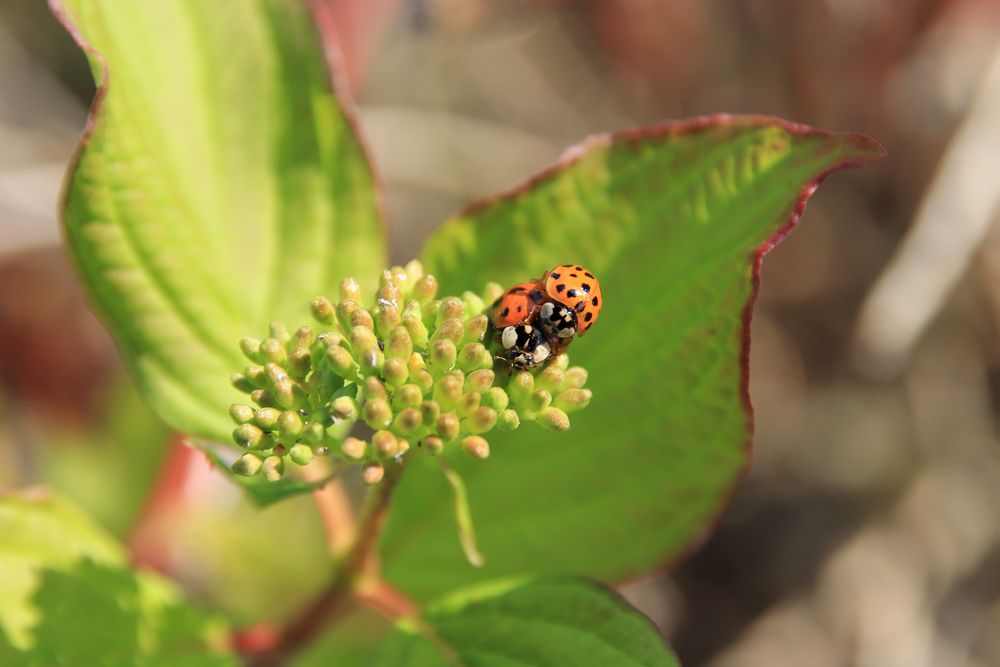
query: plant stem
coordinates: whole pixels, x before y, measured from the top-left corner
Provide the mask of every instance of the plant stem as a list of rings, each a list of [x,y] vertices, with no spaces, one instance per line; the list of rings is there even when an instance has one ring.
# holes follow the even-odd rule
[[[402,470],[399,465],[389,465],[381,483],[372,488],[352,546],[337,566],[332,580],[322,592],[287,624],[271,651],[253,657],[248,663],[256,667],[262,667],[281,664],[284,659],[305,647],[325,628],[330,621],[350,608],[354,591],[360,579],[373,578],[377,567],[375,548],[386,516],[392,494]]]

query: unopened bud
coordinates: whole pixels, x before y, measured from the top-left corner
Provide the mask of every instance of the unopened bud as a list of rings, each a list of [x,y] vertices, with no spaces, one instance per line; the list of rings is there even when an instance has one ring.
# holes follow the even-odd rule
[[[461,343],[464,336],[465,330],[463,321],[459,318],[450,318],[442,321],[438,326],[431,339],[432,342],[445,339],[451,340],[456,346]]]
[[[304,424],[298,413],[293,411],[286,411],[281,413],[278,419],[278,427],[279,431],[283,437],[288,438],[298,436],[302,431]]]
[[[282,412],[272,407],[263,407],[258,409],[254,413],[254,421],[257,426],[265,430],[275,430],[278,426],[278,420]]]
[[[422,414],[417,408],[407,408],[400,412],[396,417],[393,423],[393,427],[397,433],[406,436],[411,434],[422,425]]]
[[[290,380],[284,380],[274,384],[272,392],[276,402],[281,408],[290,409],[304,407],[306,401],[306,397],[305,393],[299,385],[294,383]]]
[[[370,376],[379,375],[383,369],[385,360],[384,353],[375,345],[361,352],[356,355],[361,373],[366,376]]]
[[[312,362],[310,350],[307,348],[296,348],[289,354],[287,363],[289,372],[292,376],[298,379],[304,379],[311,369]]]
[[[254,410],[250,406],[243,404],[233,404],[230,408],[230,416],[236,424],[243,424],[251,421],[254,417]]]
[[[551,393],[543,389],[536,389],[531,395],[527,402],[527,409],[536,412],[541,411],[549,407],[552,401],[552,397]]]
[[[559,394],[554,400],[553,405],[567,413],[571,413],[586,408],[592,397],[592,392],[588,389],[569,389]]]
[[[407,263],[404,268],[409,284],[412,285],[425,276],[421,262],[415,259]]]
[[[435,424],[441,413],[440,407],[437,401],[429,400],[427,401],[423,401],[420,405],[421,420],[423,424]]]
[[[335,315],[337,320],[343,329],[349,332],[352,327],[351,320],[351,315],[360,308],[359,303],[353,300],[347,299],[343,299],[336,307],[336,311]]]
[[[341,450],[345,457],[355,460],[359,460],[364,458],[367,448],[367,443],[364,441],[354,437],[347,437],[341,445]]]
[[[409,375],[406,363],[402,360],[398,358],[393,358],[385,361],[382,374],[388,384],[393,387],[401,387],[407,380]]]
[[[441,300],[439,307],[437,321],[439,328],[443,322],[449,319],[455,318],[460,320],[464,319],[465,313],[464,305],[460,299],[456,297],[447,297]]]
[[[356,280],[350,276],[342,280],[339,287],[339,293],[341,301],[349,300],[359,304],[362,300],[362,298],[360,286]]]
[[[303,426],[302,437],[307,443],[315,445],[323,441],[324,433],[324,429],[322,423],[315,421],[309,421]]]
[[[474,391],[470,391],[463,394],[460,401],[458,409],[459,414],[464,417],[469,416],[480,407],[481,395]]]
[[[462,447],[468,454],[478,459],[485,459],[489,457],[490,451],[488,442],[480,436],[476,435],[471,435],[466,437],[462,441]]]
[[[354,358],[348,350],[339,346],[332,346],[327,349],[326,356],[329,366],[338,376],[346,378],[354,378],[356,371]]]
[[[516,404],[525,403],[528,399],[534,390],[534,380],[532,375],[526,371],[519,371],[512,376],[509,381],[507,391],[511,400]]]
[[[446,441],[450,441],[457,437],[460,431],[460,422],[456,414],[450,412],[439,415],[436,425],[436,429],[439,436]]]
[[[544,389],[552,393],[556,393],[559,389],[564,379],[565,372],[553,365],[548,365],[542,372],[537,375],[535,379],[537,387]]]
[[[389,303],[398,307],[402,302],[402,293],[399,287],[393,279],[391,274],[387,271],[382,274],[379,287],[376,294],[376,299],[378,303]]]
[[[265,367],[260,365],[250,365],[245,368],[243,374],[255,388],[263,388],[267,387],[269,380]]]
[[[230,374],[230,382],[233,387],[244,393],[250,393],[255,390],[255,386],[244,374],[235,372]]]
[[[254,476],[260,471],[263,462],[261,458],[254,454],[250,453],[246,453],[234,462],[231,468],[235,473],[245,476]]]
[[[490,369],[493,365],[493,358],[489,351],[480,343],[467,343],[462,349],[457,362],[459,367],[467,372],[475,371],[481,369]]]
[[[509,409],[505,409],[498,414],[496,426],[497,429],[503,431],[511,431],[517,429],[520,424],[520,419],[518,414],[515,410]]]
[[[481,297],[476,293],[469,291],[465,291],[462,295],[462,299],[466,314],[472,315],[482,313],[485,307],[485,305]]]
[[[492,408],[498,411],[505,410],[509,404],[509,398],[505,390],[499,387],[490,387],[482,396],[481,401],[481,405]]]
[[[330,325],[335,321],[335,310],[331,302],[325,297],[317,297],[310,303],[310,310],[315,320],[321,324]]]
[[[467,420],[465,425],[467,431],[473,434],[481,434],[490,431],[496,424],[498,416],[497,412],[491,408],[483,407],[479,407],[471,413]]]
[[[272,385],[289,379],[289,375],[283,366],[281,366],[275,363],[269,363],[264,366],[264,374],[268,383]]]
[[[404,384],[395,391],[392,397],[391,406],[394,410],[402,410],[406,408],[419,406],[423,398],[423,392],[416,384]]]
[[[378,454],[385,458],[390,458],[396,455],[398,448],[397,439],[394,434],[386,430],[379,430],[374,433],[372,437],[372,444]]]
[[[411,339],[413,346],[421,348],[425,347],[429,339],[429,334],[427,329],[422,320],[419,316],[411,315],[405,315],[402,320],[402,325],[407,331]]]
[[[373,317],[368,311],[359,308],[350,314],[350,323],[352,328],[361,327],[373,332],[374,334],[375,326]]]
[[[287,359],[287,354],[283,343],[276,338],[270,337],[263,340],[260,345],[260,356],[262,361],[274,363],[279,365],[283,365]]]
[[[375,398],[388,399],[389,395],[385,386],[377,377],[369,377],[364,380],[363,386],[365,398],[370,400]]]
[[[435,298],[438,290],[438,284],[433,275],[424,275],[413,284],[412,297],[422,304],[427,303]]]
[[[395,328],[401,324],[401,319],[399,310],[395,305],[389,304],[379,304],[375,310],[376,320],[376,329],[380,336],[384,338],[388,336]]]
[[[307,326],[302,326],[293,333],[290,343],[291,349],[309,348],[314,340],[314,335],[311,328]]]
[[[441,438],[434,436],[428,436],[422,440],[421,445],[429,452],[434,455],[438,455],[444,451],[444,443]]]
[[[266,480],[273,483],[279,481],[283,475],[284,471],[284,462],[282,457],[278,456],[269,456],[263,460],[262,468],[262,472]]]
[[[564,379],[561,387],[563,390],[579,388],[583,387],[587,383],[588,375],[586,369],[578,366],[568,368],[565,372]]]
[[[457,355],[457,351],[453,342],[448,339],[442,339],[433,344],[429,361],[429,366],[432,372],[440,374],[449,370],[454,367]]]
[[[491,304],[504,293],[504,288],[498,283],[490,281],[486,284],[483,291],[483,295],[484,303]]]
[[[257,363],[261,363],[260,348],[260,341],[253,338],[246,337],[241,339],[239,344],[242,352],[251,362]]]
[[[480,314],[465,321],[464,328],[464,332],[463,341],[468,342],[477,342],[482,341],[488,326],[488,317],[484,314]]]
[[[376,430],[386,428],[390,425],[393,416],[390,407],[385,399],[377,398],[366,400],[362,408],[362,414],[365,421],[370,427]]]
[[[292,446],[289,450],[289,456],[294,463],[301,465],[306,465],[311,461],[314,455],[312,448],[305,444],[300,443]]]
[[[434,399],[441,405],[442,409],[448,410],[457,406],[462,396],[463,385],[462,381],[452,375],[446,375],[437,381],[434,387]]]
[[[259,406],[264,407],[273,407],[277,404],[274,401],[273,397],[269,391],[264,389],[257,389],[249,393],[253,402]]]
[[[340,396],[333,401],[331,408],[333,416],[340,420],[354,420],[358,417],[360,408],[359,404],[353,397],[347,396]]]
[[[364,466],[362,472],[362,479],[363,483],[370,486],[378,483],[383,479],[385,471],[382,465],[375,463],[371,463]]]
[[[272,321],[269,325],[269,331],[270,337],[274,338],[283,344],[290,339],[290,335],[287,329],[283,323],[279,321]]]
[[[386,357],[390,359],[400,359],[405,363],[409,361],[413,353],[413,347],[411,338],[406,328],[402,326],[398,326],[389,333],[385,349]]]
[[[374,332],[370,328],[362,326],[355,326],[350,331],[349,338],[352,349],[356,352],[367,350],[371,348],[377,348],[378,342]]]
[[[553,367],[563,371],[565,371],[568,369],[569,361],[568,355],[562,354],[549,361],[549,367]]]
[[[549,430],[556,431],[567,431],[570,427],[570,420],[566,413],[561,409],[554,407],[548,407],[540,412],[535,419],[536,423]]]
[[[252,424],[245,423],[235,428],[233,434],[233,438],[236,443],[241,446],[248,449],[256,449],[260,446],[264,434],[260,429]]]

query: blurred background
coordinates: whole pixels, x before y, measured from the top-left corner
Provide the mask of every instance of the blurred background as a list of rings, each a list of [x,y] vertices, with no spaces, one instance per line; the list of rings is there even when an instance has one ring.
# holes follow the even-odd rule
[[[770,666],[983,667],[1000,665],[1000,437],[1000,4],[993,0],[328,0],[337,10],[348,78],[387,191],[393,261],[412,258],[429,230],[472,198],[506,186],[554,160],[566,146],[593,132],[717,111],[773,114],[826,129],[864,132],[882,141],[890,156],[864,169],[835,174],[811,201],[804,223],[766,260],[753,329],[751,392],[757,411],[756,459],[715,536],[673,573],[623,585],[622,591],[661,627],[686,667]],[[62,174],[82,128],[93,87],[86,61],[40,1],[0,1],[0,485],[46,483],[77,499],[135,549],[136,560],[169,572],[208,605],[249,623],[293,610],[326,575],[322,529],[308,498],[256,513],[221,478],[192,462],[136,397],[105,331],[88,310],[61,245],[55,210]],[[256,576],[278,566],[285,578]]]

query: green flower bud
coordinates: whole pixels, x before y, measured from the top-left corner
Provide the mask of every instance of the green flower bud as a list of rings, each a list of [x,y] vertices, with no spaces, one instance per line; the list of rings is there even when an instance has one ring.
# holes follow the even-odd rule
[[[486,368],[481,369],[470,373],[465,377],[465,387],[466,391],[473,391],[480,395],[491,387],[496,376],[492,371]]]
[[[363,388],[365,398],[369,400],[371,399],[378,398],[388,400],[389,396],[388,392],[384,384],[376,377],[369,377],[364,379]]]
[[[282,457],[274,455],[264,459],[262,467],[262,472],[266,480],[273,483],[279,481],[283,475],[284,471],[284,461]]]
[[[360,352],[357,356],[359,364],[359,368],[364,376],[369,376],[379,375],[384,366],[385,360],[384,354],[377,345]]]
[[[437,421],[436,428],[438,434],[444,441],[450,441],[456,438],[460,431],[460,421],[455,413],[448,412],[440,415]]]
[[[420,410],[413,408],[407,408],[400,412],[396,417],[393,423],[393,427],[396,432],[406,437],[411,434],[422,425],[422,415]]]
[[[550,393],[543,389],[536,389],[531,395],[527,402],[527,409],[537,412],[544,410],[552,403],[552,397]]]
[[[422,440],[421,445],[433,455],[438,455],[442,453],[444,449],[444,443],[441,438],[434,436],[428,436]]]
[[[570,427],[570,420],[566,413],[561,409],[554,407],[548,407],[540,412],[535,419],[536,423],[549,430],[556,431],[567,431]]]
[[[401,387],[407,380],[409,375],[406,363],[402,360],[398,358],[393,358],[386,361],[383,367],[383,375],[387,383],[393,387]]]
[[[313,316],[316,321],[322,324],[331,325],[335,322],[335,310],[331,302],[325,297],[320,296],[313,299],[310,305],[310,309]]]
[[[299,414],[293,411],[286,411],[281,413],[278,419],[278,428],[281,435],[285,438],[292,438],[299,435],[302,431],[304,424]]]
[[[272,391],[275,400],[278,406],[285,409],[295,409],[305,407],[306,399],[306,395],[303,389],[297,384],[290,380],[283,380],[274,384]]]
[[[436,296],[438,289],[438,283],[436,279],[433,275],[425,275],[414,282],[412,293],[412,297],[420,303],[425,304],[433,300]]]
[[[253,402],[259,406],[264,407],[273,407],[275,403],[271,394],[269,391],[262,389],[257,389],[249,393]]]
[[[341,301],[351,301],[359,304],[362,300],[361,290],[357,281],[354,278],[348,277],[343,279],[340,285],[339,292]]]
[[[376,300],[378,304],[388,303],[398,307],[402,302],[402,293],[400,288],[393,279],[392,274],[384,270],[376,296]]]
[[[386,357],[390,359],[400,359],[405,363],[409,361],[413,353],[413,343],[407,330],[404,326],[399,326],[392,330],[388,337],[385,349]]]
[[[569,363],[569,359],[567,355],[559,355],[559,356],[551,360],[548,367],[553,367],[566,372]]]
[[[498,411],[503,411],[509,406],[509,398],[505,390],[499,387],[490,387],[482,396],[481,401],[481,405],[492,408]]]
[[[532,375],[526,371],[519,371],[512,376],[508,384],[507,392],[511,400],[516,404],[522,404],[526,402],[534,390],[534,379]]]
[[[413,346],[421,348],[426,347],[429,339],[429,333],[421,318],[413,315],[405,315],[402,320],[402,324],[410,336]]]
[[[378,454],[385,458],[390,458],[394,456],[398,453],[398,445],[396,436],[392,433],[386,430],[380,430],[375,432],[372,438],[372,444]]]
[[[348,350],[339,346],[332,346],[327,349],[326,356],[327,361],[331,369],[340,376],[344,378],[355,378],[356,370],[354,358]]]
[[[306,465],[311,461],[314,455],[312,448],[305,444],[300,443],[292,446],[289,451],[289,456],[294,463],[301,465]]]
[[[420,402],[420,411],[422,423],[428,425],[435,424],[440,416],[441,412],[439,404],[435,401],[431,400]]]
[[[508,432],[517,429],[520,424],[520,419],[518,413],[514,410],[510,409],[506,409],[499,412],[496,425],[496,428],[502,431]]]
[[[430,391],[434,384],[433,376],[427,370],[420,370],[415,373],[411,372],[410,381],[420,387],[425,393]]]
[[[251,453],[246,453],[234,462],[231,468],[235,473],[249,477],[254,476],[259,472],[262,466],[262,459],[256,455]]]
[[[341,445],[341,450],[345,457],[354,460],[359,460],[365,457],[367,449],[367,442],[354,437],[347,437]]]
[[[433,395],[435,400],[439,403],[442,409],[449,410],[457,406],[462,397],[463,382],[453,375],[446,375],[435,383]]]
[[[488,317],[484,314],[480,314],[466,320],[464,327],[464,334],[462,340],[465,342],[478,342],[482,340],[488,327]]]
[[[462,295],[462,299],[464,307],[466,313],[473,314],[482,313],[485,307],[485,305],[481,297],[476,293],[469,291],[465,291]]]
[[[245,337],[240,340],[239,344],[242,352],[246,358],[252,362],[257,363],[261,363],[260,348],[260,341],[249,337]]]
[[[490,451],[488,442],[480,436],[476,435],[472,435],[465,437],[462,441],[462,447],[469,455],[481,460],[489,457]]]
[[[446,339],[450,340],[456,345],[461,342],[465,332],[464,322],[459,318],[450,318],[442,321],[438,326],[431,338],[432,342]]]
[[[447,297],[441,300],[438,310],[438,315],[436,321],[439,328],[447,319],[456,319],[463,320],[465,316],[465,308],[460,298],[454,297]]]
[[[371,314],[367,311],[359,308],[350,314],[350,323],[352,328],[360,327],[370,330],[374,335],[375,327],[374,319]]]
[[[320,334],[317,338],[316,343],[323,346],[322,350],[334,346],[341,345],[347,340],[339,331],[329,331]]]
[[[381,398],[367,399],[362,408],[362,414],[365,421],[372,429],[380,429],[387,428],[391,423],[393,416],[392,412],[386,400]]]
[[[264,434],[260,429],[252,424],[244,423],[234,429],[232,434],[235,442],[242,447],[249,449],[257,449],[261,444]]]
[[[286,343],[290,338],[289,332],[283,323],[279,321],[272,321],[269,325],[269,333],[270,337],[276,339],[282,344]]]
[[[355,352],[367,350],[378,347],[378,341],[372,329],[362,326],[355,326],[350,331],[349,338],[352,348]]]
[[[242,373],[234,372],[230,374],[230,382],[233,387],[244,393],[250,393],[254,391],[255,387],[253,383]]]
[[[481,434],[490,431],[497,424],[498,415],[496,411],[490,408],[484,407],[479,407],[473,411],[465,422],[464,426],[466,431],[473,434]]]
[[[327,426],[324,431],[324,439],[332,441],[341,441],[348,436],[354,425],[354,421],[335,421],[335,422]]]
[[[462,349],[458,359],[458,367],[467,372],[474,371],[481,369],[491,369],[493,366],[493,355],[480,343],[467,343]]]
[[[315,421],[309,421],[303,426],[302,437],[307,443],[314,445],[321,443],[324,437],[324,429],[322,423]]]
[[[362,480],[365,485],[374,485],[380,482],[384,476],[384,469],[382,465],[375,463],[371,463],[364,466],[362,472]]]
[[[309,348],[297,348],[288,356],[288,368],[290,375],[298,379],[304,379],[312,369],[312,357]]]
[[[397,444],[398,448],[397,453],[397,457],[401,456],[406,453],[410,449],[410,445],[409,441],[404,438],[397,437]]]
[[[230,416],[237,425],[249,422],[254,419],[254,410],[250,406],[243,404],[233,404],[230,408]]]
[[[486,284],[483,291],[483,299],[485,304],[491,304],[504,293],[504,288],[498,283],[490,281]]]
[[[561,388],[563,390],[580,388],[584,386],[588,378],[588,373],[583,367],[571,367],[566,370]],[[559,355],[564,358],[567,355]]]
[[[589,403],[592,397],[592,392],[588,389],[569,389],[556,396],[553,403],[554,407],[558,408],[567,413],[570,413],[584,409]]]
[[[455,364],[457,356],[457,351],[453,342],[448,339],[442,339],[434,343],[431,349],[429,364],[431,371],[438,374],[443,373],[453,368]]]
[[[376,329],[383,338],[387,337],[393,330],[401,324],[401,318],[399,310],[395,305],[389,304],[382,304],[377,307],[375,312],[376,320]]]
[[[481,395],[474,391],[468,391],[461,398],[458,409],[458,413],[463,417],[467,417],[474,413],[480,406]]]
[[[283,343],[276,338],[270,337],[264,339],[260,345],[260,354],[262,361],[269,362],[283,366],[287,359],[287,354]]]
[[[411,286],[419,280],[425,275],[420,261],[414,259],[410,261],[405,265],[404,270],[406,274],[408,282]]]
[[[558,391],[564,379],[565,372],[553,365],[549,365],[540,373],[535,377],[536,386],[546,390],[554,394]]]
[[[355,398],[348,396],[340,396],[334,400],[331,406],[331,411],[334,417],[340,420],[357,420],[360,410],[360,406]]]
[[[243,374],[255,388],[267,388],[269,381],[265,367],[260,365],[250,365],[245,368]]]
[[[308,326],[303,326],[295,331],[289,343],[291,349],[309,348],[314,340],[314,335],[312,329]]]
[[[282,412],[272,407],[264,407],[257,409],[254,413],[254,421],[257,426],[265,430],[275,430],[278,426],[278,420]]]
[[[336,305],[336,320],[344,330],[349,331],[352,327],[351,318],[352,314],[360,308],[359,304],[353,300],[347,299],[343,299]]]
[[[269,363],[264,366],[266,382],[273,386],[279,382],[284,381],[289,379],[289,375],[283,366],[273,363]]]
[[[396,411],[411,407],[418,407],[423,399],[423,392],[417,385],[411,384],[406,384],[398,388],[393,395],[391,402],[391,407]]]

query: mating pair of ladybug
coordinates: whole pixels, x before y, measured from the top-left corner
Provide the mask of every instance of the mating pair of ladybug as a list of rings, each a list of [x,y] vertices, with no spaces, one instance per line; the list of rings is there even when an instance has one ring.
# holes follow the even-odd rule
[[[583,336],[596,321],[603,305],[600,286],[597,279],[590,271],[579,265],[566,264],[558,266],[545,273],[542,278],[521,283],[510,288],[493,303],[490,314],[491,324],[497,332],[502,352],[500,357],[517,369],[537,368],[548,359],[561,353],[577,334]]]

